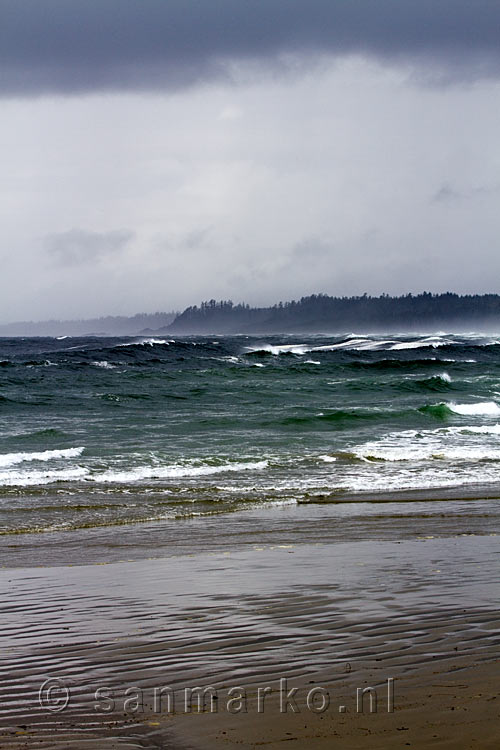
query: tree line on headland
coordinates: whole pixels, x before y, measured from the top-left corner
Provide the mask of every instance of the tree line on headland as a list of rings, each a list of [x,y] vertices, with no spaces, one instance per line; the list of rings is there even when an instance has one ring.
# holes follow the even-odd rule
[[[323,294],[315,294],[288,302],[280,302],[271,307],[253,308],[245,304],[233,304],[231,300],[217,302],[213,300],[189,307],[180,314],[167,329],[171,333],[269,333],[304,332],[345,332],[353,329],[367,331],[425,330],[438,327],[458,328],[471,327],[500,328],[500,296],[495,294],[475,295],[460,295],[450,292],[439,294],[423,293],[416,295],[410,294],[396,297],[385,294],[375,297],[367,295],[344,297],[334,297]]]
[[[315,333],[343,333],[354,330],[360,332],[454,330],[494,330],[500,332],[500,296],[496,294],[464,295],[449,292],[438,294],[424,292],[416,295],[391,296],[386,294],[375,296],[368,295],[335,297],[324,294],[316,294],[267,307],[251,307],[245,303],[235,304],[230,300],[212,300],[186,308],[182,313],[145,313],[132,316],[104,317],[85,320],[12,323],[0,325],[0,336],[106,336],[173,334],[260,334],[306,332]]]

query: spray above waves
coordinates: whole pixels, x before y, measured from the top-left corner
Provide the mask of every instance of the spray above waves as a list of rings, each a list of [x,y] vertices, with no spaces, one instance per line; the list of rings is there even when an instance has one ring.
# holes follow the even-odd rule
[[[437,334],[432,336],[424,336],[407,339],[403,337],[387,339],[379,337],[350,334],[339,338],[331,343],[319,345],[310,342],[287,344],[257,344],[245,347],[245,351],[249,354],[272,355],[281,355],[292,354],[300,356],[310,353],[353,351],[358,352],[399,352],[403,354],[407,351],[422,349],[434,349],[453,346],[480,348],[495,346],[500,344],[500,339],[492,337],[487,337],[471,334],[466,336]]]

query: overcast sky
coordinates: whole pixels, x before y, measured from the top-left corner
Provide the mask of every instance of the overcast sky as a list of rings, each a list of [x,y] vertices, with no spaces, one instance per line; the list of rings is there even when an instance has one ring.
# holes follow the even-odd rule
[[[494,0],[0,0],[0,323],[23,319],[67,318],[176,309],[213,297],[264,305],[316,292],[343,294],[421,291],[500,292],[500,2]]]

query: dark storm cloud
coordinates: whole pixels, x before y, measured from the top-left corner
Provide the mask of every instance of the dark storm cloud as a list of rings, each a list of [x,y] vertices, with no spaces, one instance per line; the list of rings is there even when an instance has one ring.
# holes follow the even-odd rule
[[[133,237],[134,233],[127,230],[119,230],[102,233],[94,232],[78,229],[73,229],[66,232],[51,235],[45,238],[45,247],[54,264],[61,266],[72,266],[95,262],[111,254],[114,255],[125,247]]]
[[[473,78],[500,73],[500,2],[493,0],[0,0],[0,92],[6,95],[26,95],[49,92],[70,93],[97,90],[150,89],[184,86],[227,74],[227,61],[248,59],[269,62],[283,55],[360,53],[390,62],[405,61],[428,67],[446,78]]]

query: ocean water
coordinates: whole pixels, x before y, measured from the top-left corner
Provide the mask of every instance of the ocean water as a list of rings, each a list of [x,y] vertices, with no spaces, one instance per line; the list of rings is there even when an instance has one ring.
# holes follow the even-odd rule
[[[430,335],[379,335],[237,337],[0,339],[0,534],[4,536],[150,523],[227,513],[244,508],[320,502],[355,502],[409,496],[416,491],[435,497],[456,497],[500,489],[500,337],[438,333]]]

